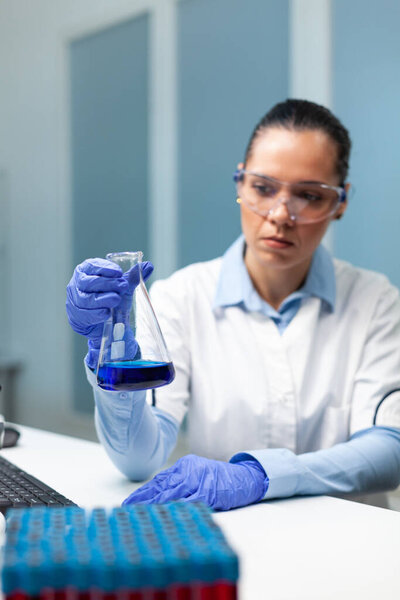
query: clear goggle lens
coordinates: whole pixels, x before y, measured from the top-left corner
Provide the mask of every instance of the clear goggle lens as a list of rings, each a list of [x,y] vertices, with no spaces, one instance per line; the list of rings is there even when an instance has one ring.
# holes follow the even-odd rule
[[[285,204],[291,219],[297,222],[316,222],[326,218],[335,212],[340,202],[345,200],[345,192],[344,188],[315,183],[298,183],[290,184],[265,176],[242,170],[235,173],[235,179],[237,183],[237,191],[240,198],[249,208],[258,214],[265,217],[271,215],[280,204]],[[283,189],[287,190],[285,194],[281,193]]]

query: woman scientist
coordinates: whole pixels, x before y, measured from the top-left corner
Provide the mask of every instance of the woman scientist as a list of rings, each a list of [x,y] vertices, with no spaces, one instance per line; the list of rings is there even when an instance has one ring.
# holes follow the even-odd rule
[[[235,172],[243,233],[221,258],[188,266],[152,286],[152,301],[176,370],[174,383],[155,391],[155,406],[145,392],[106,392],[97,387],[93,370],[96,366],[103,325],[111,307],[117,305],[128,283],[117,265],[102,259],[88,259],[77,267],[68,286],[67,311],[72,329],[88,338],[87,375],[94,389],[97,434],[115,465],[131,480],[144,480],[164,465],[176,442],[179,426],[188,412],[188,438],[192,452],[134,492],[125,502],[163,502],[177,499],[202,500],[215,509],[224,510],[271,498],[316,494],[362,494],[393,489],[400,483],[400,295],[384,276],[332,258],[320,243],[331,221],[342,217],[346,209],[349,186],[346,182],[350,145],[347,129],[325,108],[305,100],[288,100],[273,107],[257,125],[249,141],[245,157]],[[144,263],[144,275],[151,273],[152,265]]]

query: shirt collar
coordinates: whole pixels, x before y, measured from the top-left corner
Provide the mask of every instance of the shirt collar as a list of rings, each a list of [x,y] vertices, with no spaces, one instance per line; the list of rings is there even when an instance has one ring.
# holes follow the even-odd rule
[[[252,283],[243,259],[245,244],[244,236],[242,234],[227,250],[222,259],[222,265],[212,308],[241,305],[248,310],[264,312],[263,308],[267,303],[260,298]],[[295,300],[311,296],[320,297],[327,305],[332,312],[335,308],[336,290],[335,275],[333,261],[331,256],[324,246],[320,245],[314,253],[311,266],[304,285],[285,299],[281,306],[280,310]]]

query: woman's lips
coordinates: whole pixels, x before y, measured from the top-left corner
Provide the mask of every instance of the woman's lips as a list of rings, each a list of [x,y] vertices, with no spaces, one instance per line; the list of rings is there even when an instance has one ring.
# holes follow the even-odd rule
[[[293,246],[293,243],[288,240],[281,238],[272,236],[267,238],[262,238],[262,242],[269,247],[276,249],[284,249]]]

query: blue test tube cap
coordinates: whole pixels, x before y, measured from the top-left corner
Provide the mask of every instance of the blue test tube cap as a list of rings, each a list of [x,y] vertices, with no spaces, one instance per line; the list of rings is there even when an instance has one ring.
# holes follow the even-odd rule
[[[83,592],[89,589],[91,581],[90,576],[90,569],[91,557],[86,555],[80,555],[78,554],[69,558],[67,566],[68,580],[68,584],[74,586],[79,592]]]
[[[23,567],[26,573],[24,580],[23,589],[29,596],[36,596],[40,593],[41,589],[49,584],[49,576],[52,572],[52,564],[48,557],[44,555],[43,550],[35,549],[29,550],[25,558],[25,563]]]
[[[120,557],[118,561],[119,577],[119,581],[121,582],[121,586],[130,589],[137,589],[149,584],[148,572],[143,560],[136,553],[132,555],[128,552],[123,552],[123,556]]]
[[[8,595],[19,589],[23,589],[24,581],[24,562],[19,558],[15,549],[6,549],[3,555],[2,582],[2,589],[4,594]]]

